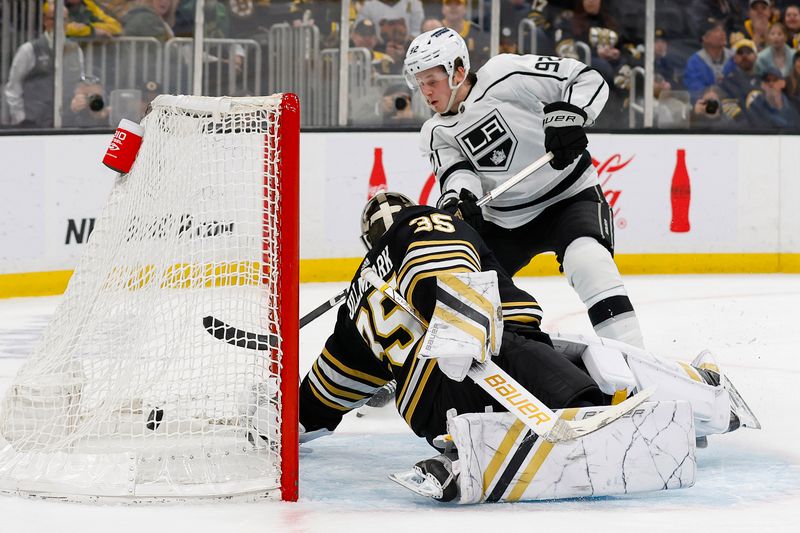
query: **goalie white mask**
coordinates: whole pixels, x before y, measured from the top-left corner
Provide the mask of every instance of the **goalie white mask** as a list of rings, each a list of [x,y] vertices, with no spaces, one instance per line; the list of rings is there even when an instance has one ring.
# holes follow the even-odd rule
[[[415,203],[403,194],[395,192],[380,192],[367,202],[361,214],[361,238],[368,251],[392,225],[397,214],[404,208],[416,205]]]
[[[441,27],[421,34],[410,43],[404,62],[404,76],[409,87],[413,90],[418,88],[416,75],[428,69],[440,66],[444,68],[447,73],[451,94],[447,109],[451,107],[455,98],[457,89],[463,84],[463,80],[459,83],[454,83],[454,77],[456,70],[456,60],[460,59],[465,72],[465,79],[470,70],[469,52],[465,41],[457,32],[449,28]]]

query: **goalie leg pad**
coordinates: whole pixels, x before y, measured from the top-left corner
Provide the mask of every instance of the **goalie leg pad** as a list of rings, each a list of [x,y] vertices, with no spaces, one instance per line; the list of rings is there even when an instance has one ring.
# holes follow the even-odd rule
[[[673,489],[693,486],[696,474],[694,425],[690,405],[682,401],[645,402],[631,414],[596,432],[575,440],[554,444],[538,438],[527,430],[517,418],[508,413],[473,413],[457,416],[449,421],[448,429],[458,450],[460,503],[499,502],[553,499],[635,493],[644,491]],[[578,408],[558,411],[564,419],[582,419],[595,414],[604,407]]]

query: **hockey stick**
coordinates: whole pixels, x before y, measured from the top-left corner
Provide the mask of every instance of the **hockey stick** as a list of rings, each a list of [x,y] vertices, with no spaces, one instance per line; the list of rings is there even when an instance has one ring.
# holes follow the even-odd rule
[[[259,334],[243,330],[227,324],[210,315],[203,318],[203,324],[207,332],[218,339],[242,348],[264,351],[278,346],[278,340],[276,334]],[[323,314],[341,303],[346,298],[347,288],[299,319],[299,329],[303,327]]]
[[[493,189],[479,199],[476,203],[477,207],[482,207],[491,201],[497,198],[532,174],[550,162],[554,156],[552,152],[547,153],[498,186]]]
[[[650,397],[655,388],[643,390],[630,398],[591,417],[580,421],[568,421],[558,418],[555,413],[496,364],[490,360],[483,363],[474,362],[467,375],[476,383],[509,411],[514,414],[536,434],[545,440],[556,443],[576,439],[598,430],[630,412]],[[373,269],[368,267],[361,271],[362,278],[394,302],[414,318],[424,328],[428,327],[426,323],[403,297],[378,275]]]
[[[344,301],[348,289],[346,288],[304,316],[299,321],[299,327],[302,328],[306,325],[331,309],[337,306]]]

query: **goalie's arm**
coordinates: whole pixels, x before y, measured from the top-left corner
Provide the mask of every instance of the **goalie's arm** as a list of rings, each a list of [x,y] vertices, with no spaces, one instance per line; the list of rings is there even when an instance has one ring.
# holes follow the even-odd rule
[[[334,332],[327,340],[323,349],[302,381],[300,387],[300,422],[307,431],[323,428],[333,431],[346,413],[362,405],[378,390],[393,377],[377,360],[358,334],[352,321],[348,318],[346,306],[340,308]]]

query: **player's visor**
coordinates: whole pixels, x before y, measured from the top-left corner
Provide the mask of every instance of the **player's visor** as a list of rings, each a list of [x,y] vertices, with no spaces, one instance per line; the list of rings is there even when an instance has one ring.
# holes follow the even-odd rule
[[[407,72],[405,74],[408,85],[413,89],[424,89],[426,86],[435,85],[443,81],[448,82],[449,76],[443,69],[436,67],[416,74],[412,74]]]

